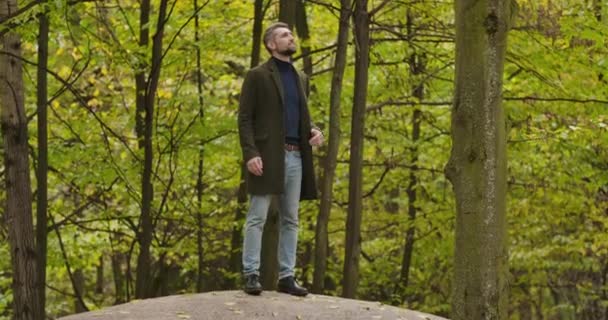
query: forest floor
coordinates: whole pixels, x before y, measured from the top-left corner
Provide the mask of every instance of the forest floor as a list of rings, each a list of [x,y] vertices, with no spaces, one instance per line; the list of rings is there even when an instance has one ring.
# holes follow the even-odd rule
[[[264,291],[261,296],[250,296],[240,291],[224,291],[198,294],[180,295],[144,300],[140,300],[95,311],[67,316],[59,320],[136,320],[178,320],[182,319],[201,320],[205,319],[216,320],[262,320],[266,319],[281,320],[357,320],[361,319],[372,320],[380,319],[387,320],[447,320],[440,317],[373,302],[310,294],[306,297],[302,298],[272,291]]]

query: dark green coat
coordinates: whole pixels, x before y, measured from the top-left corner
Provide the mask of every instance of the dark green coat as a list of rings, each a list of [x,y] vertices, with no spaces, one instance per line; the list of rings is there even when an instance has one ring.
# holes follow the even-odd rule
[[[278,69],[274,61],[270,58],[267,62],[248,71],[242,86],[238,118],[239,133],[241,146],[245,163],[253,157],[260,156],[263,162],[263,175],[258,177],[247,171],[247,181],[249,193],[258,195],[267,194],[282,194],[284,187],[284,160],[285,154],[284,145],[285,141],[283,88]],[[300,146],[302,158],[302,177],[301,200],[316,199],[316,186],[312,155],[312,148],[309,143],[311,127],[310,116],[307,105],[308,80],[301,72],[298,78],[299,93],[301,98],[300,113]]]

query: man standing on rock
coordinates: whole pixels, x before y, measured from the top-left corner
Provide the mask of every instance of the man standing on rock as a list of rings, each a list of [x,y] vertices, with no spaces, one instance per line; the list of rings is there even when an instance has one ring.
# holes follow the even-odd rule
[[[249,210],[246,218],[243,251],[243,272],[245,279],[244,291],[249,294],[258,295],[263,291],[259,279],[260,255],[263,229],[272,197],[277,194],[280,200],[278,257],[279,267],[278,291],[298,296],[308,295],[307,289],[298,285],[294,277],[298,232],[298,215],[299,201],[317,198],[312,156],[312,146],[320,146],[323,142],[323,135],[319,129],[311,125],[307,103],[308,79],[293,68],[290,57],[297,51],[294,37],[287,24],[278,22],[273,24],[265,31],[263,41],[266,48],[272,57],[265,63],[250,70],[245,77],[242,87],[238,117],[239,136],[244,159],[248,170],[248,191],[251,197]]]

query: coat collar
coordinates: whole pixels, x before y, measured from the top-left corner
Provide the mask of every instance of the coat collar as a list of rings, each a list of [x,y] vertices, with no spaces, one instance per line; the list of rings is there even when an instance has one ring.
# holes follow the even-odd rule
[[[272,57],[264,63],[265,68],[271,72],[271,76],[279,93],[281,98],[281,102],[283,103],[284,99],[283,85],[281,80],[279,71],[277,66]],[[306,100],[306,96],[301,77],[300,73],[296,71],[299,91],[300,97],[304,101]]]
[[[279,72],[275,62],[274,62],[272,57],[268,59],[266,63],[264,64],[267,69],[271,72],[271,76],[276,86],[281,98],[281,102],[283,103],[284,99],[284,95],[282,82],[281,81]]]

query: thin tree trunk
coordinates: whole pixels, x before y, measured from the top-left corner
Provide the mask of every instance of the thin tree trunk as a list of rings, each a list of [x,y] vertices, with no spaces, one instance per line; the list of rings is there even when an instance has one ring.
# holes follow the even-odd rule
[[[39,313],[41,309],[37,283],[39,278],[36,272],[36,255],[35,238],[32,213],[32,195],[30,181],[27,121],[24,104],[24,88],[22,72],[21,49],[21,40],[17,33],[9,31],[1,36],[2,50],[9,54],[0,54],[0,125],[3,139],[4,153],[6,199],[5,217],[8,228],[8,238],[11,255],[11,261],[13,276],[13,307],[15,319],[30,319],[35,320],[42,319],[43,315]],[[17,0],[0,0],[0,20],[5,18],[18,10]]]
[[[48,61],[49,19],[46,11],[42,12],[39,17],[38,54],[37,81],[37,110],[38,142],[38,165],[36,173],[37,179],[37,208],[36,241],[37,268],[38,306],[39,310],[35,312],[45,318],[46,290],[47,240],[47,233],[48,183],[47,184],[48,172],[48,132],[47,125],[48,121],[47,112],[48,88],[47,75]]]
[[[102,255],[99,259],[99,264],[96,269],[96,280],[95,293],[100,295],[103,294],[104,290],[105,283],[104,278],[104,262],[103,253]]]
[[[82,296],[84,293],[85,283],[85,279],[84,274],[82,269],[76,269],[73,274],[74,281],[74,285],[78,293],[79,292]],[[88,309],[83,305],[82,301],[83,300],[78,298],[74,298],[74,309],[75,313],[80,313],[88,311]]]
[[[349,177],[349,203],[346,230],[345,253],[343,279],[343,297],[354,298],[356,294],[359,278],[360,235],[362,212],[362,164],[363,158],[365,113],[367,93],[370,39],[369,34],[368,0],[356,0],[355,4],[354,17],[356,50],[354,98],[353,102],[350,156]]]
[[[404,290],[409,284],[409,274],[413,253],[415,238],[415,223],[417,215],[417,194],[416,189],[418,182],[417,174],[418,170],[417,164],[418,160],[418,145],[420,138],[420,132],[421,110],[415,106],[413,111],[412,120],[412,147],[410,151],[411,156],[410,161],[412,166],[410,171],[409,184],[407,189],[408,203],[408,228],[406,232],[406,236],[401,269],[400,282],[401,289]],[[415,79],[425,71],[425,57],[415,52],[411,56],[409,62],[411,73]],[[424,101],[424,83],[417,83],[412,90],[412,95],[419,101]],[[408,39],[413,38],[413,16],[410,10],[408,10],[408,18],[407,23]],[[405,297],[406,296],[402,295],[402,303]]]
[[[456,58],[455,91],[451,133],[453,141],[450,159],[446,167],[446,176],[452,183],[456,199],[456,230],[452,311],[452,320],[506,319],[508,315],[507,293],[508,287],[506,279],[508,267],[506,237],[506,131],[504,113],[501,105],[503,68],[507,35],[511,20],[511,0],[456,0]]]
[[[202,198],[204,190],[203,178],[204,162],[204,145],[202,142],[199,148],[198,173],[196,188],[197,190],[198,211],[197,218],[197,249],[198,257],[197,280],[196,289],[198,293],[203,291],[204,263],[203,232],[203,219],[202,206],[203,202]],[[201,59],[201,50],[199,44],[200,40],[199,33],[199,19],[198,14],[195,17],[195,42],[196,46],[197,72],[197,86],[199,109],[199,116],[201,124],[204,126],[204,110],[203,87]],[[199,9],[197,0],[194,0],[194,11],[197,13]]]
[[[147,62],[142,55],[140,56],[138,62],[138,69],[135,76],[136,80],[136,110],[135,117],[136,133],[138,140],[138,148],[144,148],[144,126],[145,109],[147,85],[146,76]],[[150,0],[142,0],[140,10],[140,25],[139,46],[143,48],[147,48],[149,44],[150,16]]]
[[[126,302],[125,285],[126,285],[125,280],[125,276],[123,272],[123,262],[125,258],[124,254],[120,252],[113,252],[111,257],[113,278],[114,279],[115,293],[115,300],[114,304],[121,304]]]
[[[146,86],[144,130],[144,166],[142,178],[142,195],[141,218],[142,230],[138,237],[140,249],[138,257],[136,287],[135,294],[137,298],[146,298],[151,297],[151,258],[150,249],[153,233],[153,219],[151,210],[153,199],[152,172],[153,152],[152,140],[153,136],[154,103],[159,79],[162,62],[162,46],[167,6],[169,0],[160,0],[157,29],[153,39],[151,71]]]
[[[298,36],[300,39],[300,46],[303,58],[304,71],[309,77],[312,76],[313,70],[312,58],[310,55],[310,33],[308,25],[306,9],[304,2],[304,0],[296,0],[296,16],[295,20],[296,24],[296,29]]]
[[[241,269],[241,265],[242,245],[243,241],[242,236],[242,221],[246,215],[247,191],[246,177],[247,171],[245,164],[241,165],[241,174],[239,186],[237,194],[237,209],[235,213],[235,223],[232,231],[230,264],[232,272],[239,273]],[[260,62],[260,53],[262,37],[262,26],[264,15],[263,0],[255,0],[254,7],[254,18],[252,38],[252,46],[250,66],[252,68],[257,66]]]
[[[315,234],[315,264],[314,268],[312,292],[317,293],[323,293],[327,266],[328,244],[328,224],[330,215],[333,196],[333,186],[340,140],[340,107],[343,78],[344,72],[346,65],[348,41],[349,21],[351,13],[350,0],[341,0],[341,5],[340,20],[334,66],[334,70],[330,95],[330,111],[329,138],[327,152],[325,159],[321,190],[320,208],[317,220]]]

